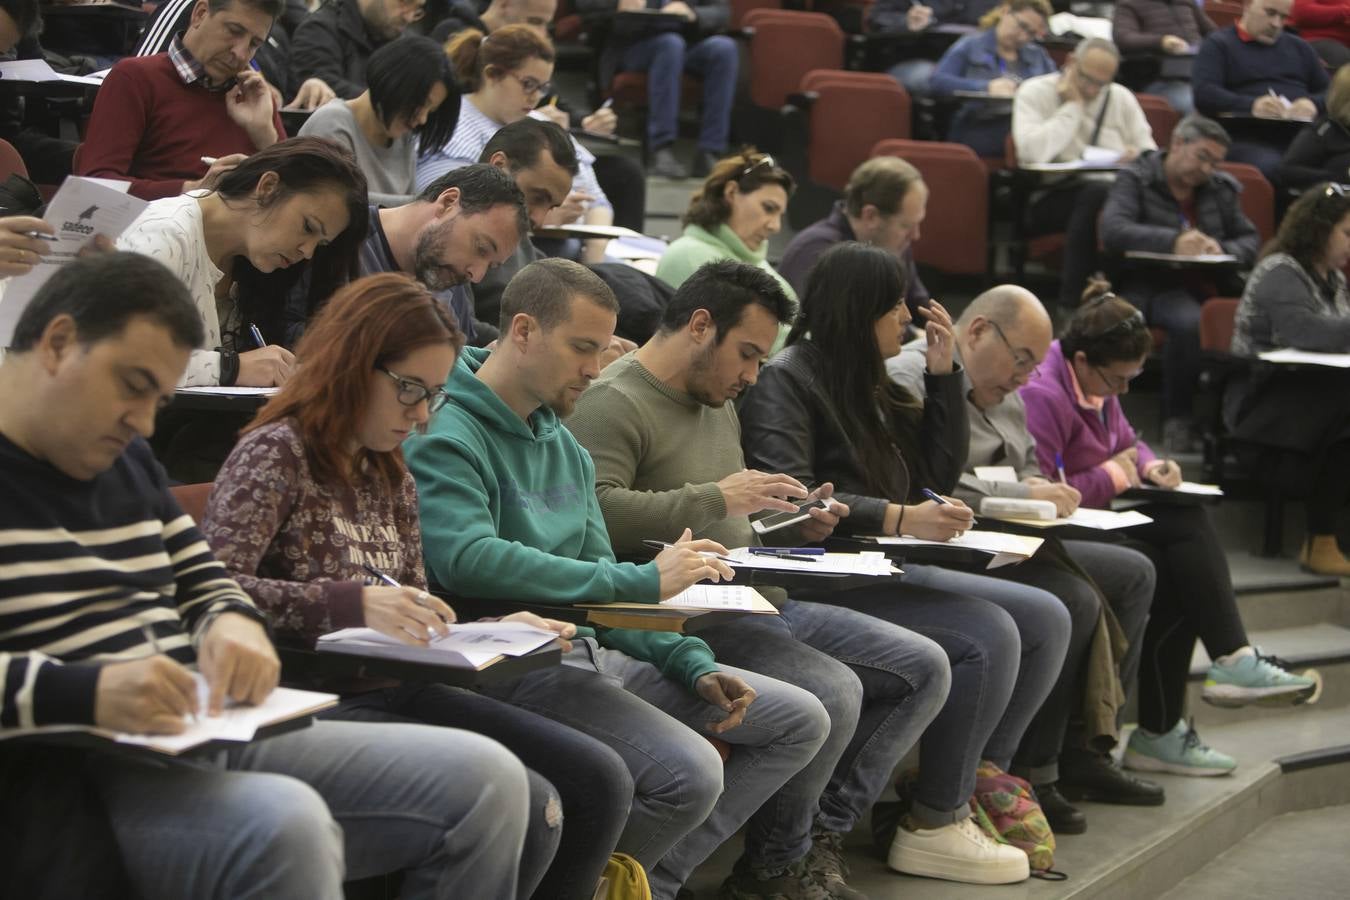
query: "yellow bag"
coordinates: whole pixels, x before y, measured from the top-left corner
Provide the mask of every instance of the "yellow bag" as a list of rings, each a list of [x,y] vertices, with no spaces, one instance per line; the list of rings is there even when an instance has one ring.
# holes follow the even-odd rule
[[[595,900],[652,900],[652,894],[645,871],[635,858],[623,853],[614,853],[607,864],[595,895]]]

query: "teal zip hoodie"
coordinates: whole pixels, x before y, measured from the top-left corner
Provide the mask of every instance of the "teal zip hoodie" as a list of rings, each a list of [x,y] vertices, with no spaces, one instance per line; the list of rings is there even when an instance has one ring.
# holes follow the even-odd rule
[[[432,420],[425,435],[415,435],[404,444],[405,458],[417,484],[426,571],[432,583],[475,598],[496,598],[566,605],[582,602],[659,602],[659,575],[655,562],[640,565],[616,562],[595,491],[594,467],[590,457],[549,408],[539,408],[524,422],[475,374],[489,355],[484,349],[465,348],[445,389],[452,399]],[[718,670],[712,652],[702,640],[668,632],[597,628],[598,643],[657,665],[664,674],[691,687],[700,676]]]

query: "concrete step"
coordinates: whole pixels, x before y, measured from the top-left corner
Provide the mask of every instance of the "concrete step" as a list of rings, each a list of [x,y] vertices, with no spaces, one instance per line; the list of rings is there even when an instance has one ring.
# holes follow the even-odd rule
[[[1274,816],[1291,810],[1350,803],[1350,762],[1282,774],[1275,760],[1286,755],[1350,744],[1350,711],[1308,707],[1281,710],[1275,719],[1238,720],[1206,730],[1206,740],[1236,755],[1240,766],[1232,775],[1216,778],[1157,777],[1169,794],[1165,806],[1143,808],[1084,803],[1090,826],[1086,835],[1058,837],[1055,867],[1069,875],[1068,881],[1054,882],[1032,879],[1017,885],[995,887],[963,885],[894,874],[872,851],[868,822],[861,823],[847,839],[852,886],[877,900],[900,897],[927,900],[1060,900],[1067,897],[1100,900],[1135,900],[1160,896]],[[687,885],[699,900],[710,900],[741,851],[740,837],[727,843],[695,873]],[[1318,896],[1300,889],[1296,873],[1285,889],[1264,896]]]
[[[1345,897],[1350,879],[1350,855],[1346,855],[1346,835],[1350,830],[1350,806],[1340,805],[1321,809],[1289,813],[1272,819],[1194,874],[1184,879],[1162,896],[1161,900],[1193,900],[1213,897],[1228,900],[1266,900],[1273,897],[1330,898]]]
[[[1307,589],[1242,591],[1237,594],[1238,605],[1244,624],[1249,631],[1261,632],[1303,625],[1322,623],[1350,625],[1350,594],[1337,585],[1329,587],[1312,587]]]

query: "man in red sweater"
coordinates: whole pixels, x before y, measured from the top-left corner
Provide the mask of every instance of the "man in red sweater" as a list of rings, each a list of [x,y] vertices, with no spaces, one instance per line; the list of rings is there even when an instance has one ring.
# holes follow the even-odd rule
[[[1350,0],[1295,0],[1289,23],[1298,29],[1300,36],[1311,44],[1329,68],[1335,69],[1350,61]]]
[[[76,174],[131,181],[130,193],[149,201],[212,185],[217,177],[250,154],[287,137],[265,80],[248,66],[283,7],[283,0],[197,0],[187,30],[175,37],[167,53],[122,59],[112,68],[99,91],[85,140],[76,157]]]

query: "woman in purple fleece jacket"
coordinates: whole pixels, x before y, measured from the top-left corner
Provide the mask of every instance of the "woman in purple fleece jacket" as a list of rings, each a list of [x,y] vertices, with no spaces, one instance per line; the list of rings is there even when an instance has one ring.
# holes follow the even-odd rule
[[[1201,696],[1217,706],[1239,706],[1254,702],[1304,702],[1316,689],[1313,679],[1289,674],[1271,657],[1262,657],[1250,646],[1235,601],[1225,556],[1204,507],[1151,503],[1141,508],[1153,521],[1121,532],[1093,532],[1088,537],[1122,541],[1150,557],[1157,570],[1157,585],[1141,652],[1138,729],[1131,736],[1125,756],[1126,768],[1191,775],[1223,775],[1237,766],[1234,758],[1205,746],[1183,717],[1185,684],[1195,639],[1200,637],[1212,661]],[[1099,287],[1077,312],[1021,392],[1042,472],[1056,479],[1061,458],[1066,480],[1082,493],[1082,506],[1106,508],[1113,497],[1144,482],[1174,488],[1182,479],[1177,463],[1157,458],[1128,424],[1118,398],[1143,367],[1153,341],[1141,314],[1127,301]]]

